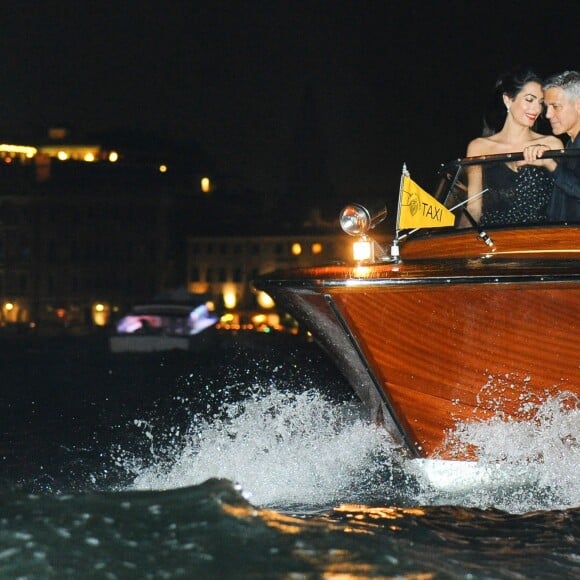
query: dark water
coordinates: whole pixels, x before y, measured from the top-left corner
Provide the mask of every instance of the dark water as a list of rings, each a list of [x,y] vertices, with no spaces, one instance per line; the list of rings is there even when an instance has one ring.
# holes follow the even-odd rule
[[[1,342],[0,507],[0,578],[580,578],[580,501],[579,448],[575,442],[580,424],[579,406],[552,401],[541,407],[532,425],[510,425],[501,421],[460,429],[457,438],[478,443],[483,457],[475,472],[462,472],[458,466],[438,466],[438,488],[427,477],[429,467],[403,459],[382,430],[370,426],[348,387],[313,342],[259,339],[228,339],[208,353],[137,356],[110,355],[102,338]]]

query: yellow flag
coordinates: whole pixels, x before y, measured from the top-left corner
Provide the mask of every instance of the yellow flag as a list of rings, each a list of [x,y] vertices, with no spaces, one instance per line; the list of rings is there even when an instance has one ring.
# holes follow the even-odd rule
[[[399,216],[397,230],[406,229],[432,227],[440,227],[453,226],[455,222],[455,218],[454,214],[419,186],[409,177],[405,175],[403,179],[399,203]]]

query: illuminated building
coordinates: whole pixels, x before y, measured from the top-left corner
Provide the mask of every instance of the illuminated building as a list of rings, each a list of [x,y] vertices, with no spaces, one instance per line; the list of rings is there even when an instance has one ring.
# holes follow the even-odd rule
[[[236,315],[248,318],[256,315],[263,316],[271,310],[275,310],[275,305],[268,296],[255,292],[251,285],[252,280],[259,275],[273,270],[298,266],[307,266],[347,259],[352,246],[343,234],[338,233],[229,236],[189,236],[187,244],[187,286],[192,293],[209,292],[217,303],[221,303],[225,312],[231,311],[230,320]]]
[[[53,140],[25,145],[6,139],[0,146],[0,328],[31,328],[43,332],[63,331],[74,332],[110,324],[116,316],[133,304],[147,299],[172,286],[183,285],[186,230],[180,229],[187,226],[178,216],[193,213],[197,193],[190,184],[199,184],[199,176],[207,174],[190,161],[186,170],[178,165],[179,151],[131,148],[106,147],[101,144],[71,142],[66,133],[52,133]]]
[[[256,275],[278,268],[327,262],[348,257],[347,239],[333,226],[332,234],[314,232],[325,231],[317,219],[306,225],[311,233],[305,234],[300,224],[287,224],[282,231],[275,197],[247,190],[240,184],[226,186],[200,153],[163,142],[159,145],[145,141],[132,147],[122,140],[107,145],[97,140],[72,141],[65,130],[51,131],[51,140],[24,144],[6,139],[0,147],[0,327],[31,327],[40,332],[82,332],[94,327],[110,325],[135,303],[142,303],[169,289],[186,286],[191,293],[211,292],[217,305],[229,311],[268,312],[276,310],[267,296],[254,294],[250,282]],[[251,235],[237,235],[244,230]]]

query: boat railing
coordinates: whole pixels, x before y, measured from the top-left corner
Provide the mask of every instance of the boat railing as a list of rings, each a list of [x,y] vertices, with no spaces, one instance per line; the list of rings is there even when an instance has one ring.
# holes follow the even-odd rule
[[[482,165],[503,162],[515,162],[524,160],[523,152],[513,152],[513,153],[486,155],[460,158],[443,163],[440,168],[439,173],[443,174],[461,167],[476,165]],[[546,151],[543,156],[544,159],[554,159],[576,157],[580,157],[580,148],[564,148],[562,149]]]

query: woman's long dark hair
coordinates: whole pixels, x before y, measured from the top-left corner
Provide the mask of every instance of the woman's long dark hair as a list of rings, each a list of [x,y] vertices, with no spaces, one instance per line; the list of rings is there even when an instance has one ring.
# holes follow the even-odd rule
[[[530,82],[536,82],[542,85],[542,79],[530,68],[523,68],[503,74],[499,77],[496,83],[486,111],[484,115],[483,130],[483,136],[488,136],[499,132],[505,123],[507,112],[503,99],[503,95],[506,95],[513,100],[522,89],[524,85]]]

